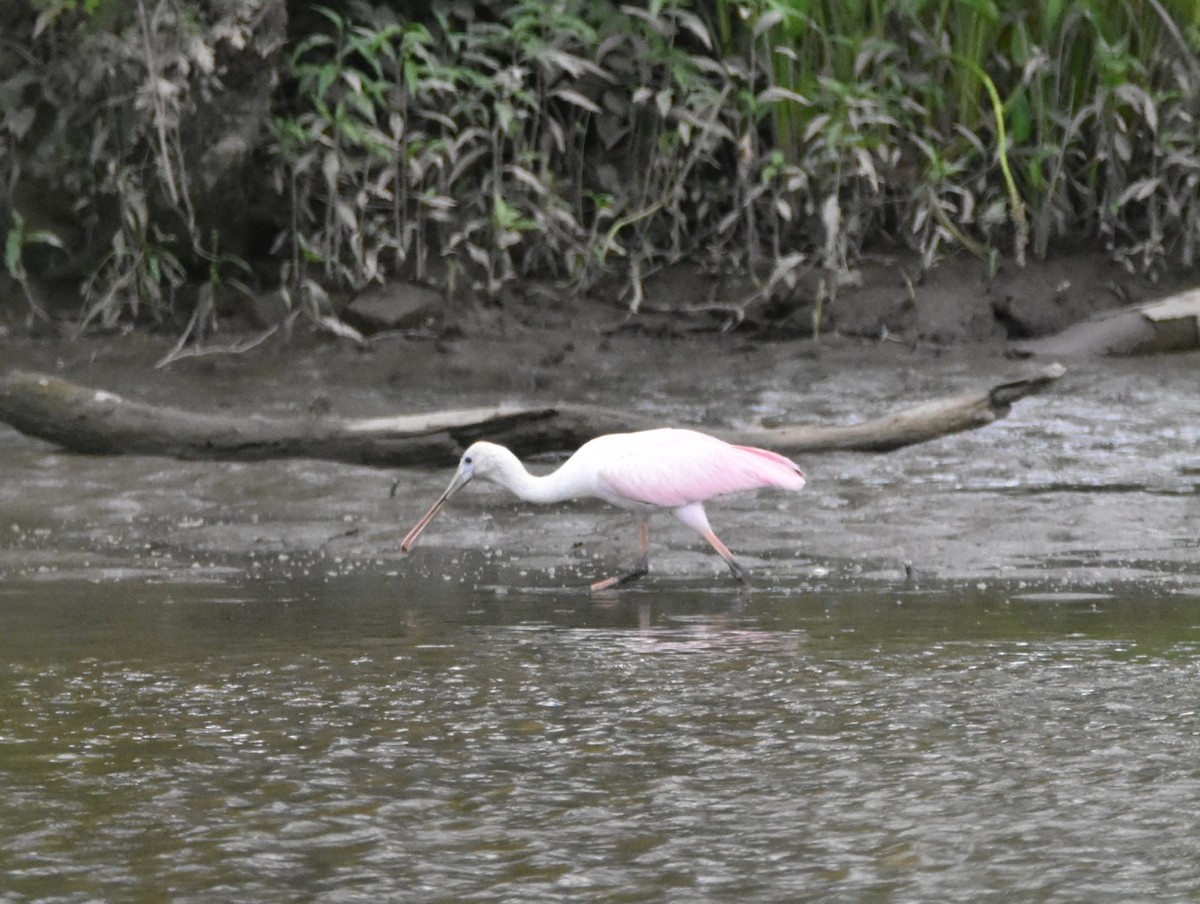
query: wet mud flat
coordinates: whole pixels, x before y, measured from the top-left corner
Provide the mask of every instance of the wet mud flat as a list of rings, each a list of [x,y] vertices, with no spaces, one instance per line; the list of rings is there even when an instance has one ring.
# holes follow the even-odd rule
[[[830,453],[801,460],[810,484],[799,496],[765,493],[710,505],[712,525],[763,586],[803,588],[875,581],[910,589],[936,584],[1001,582],[1024,593],[1103,593],[1131,583],[1166,594],[1196,594],[1200,585],[1200,403],[1195,353],[1147,358],[1066,361],[1068,374],[1045,395],[1020,401],[1009,417],[988,427],[885,454]],[[634,524],[628,515],[595,502],[538,509],[485,485],[461,494],[412,554],[401,556],[398,540],[449,479],[441,469],[388,471],[308,460],[232,463],[66,454],[0,426],[0,453],[6,477],[0,489],[0,572],[12,577],[153,575],[177,581],[301,567],[331,573],[376,568],[400,581],[435,577],[512,586],[575,587],[629,563],[635,548]],[[265,354],[200,358],[153,370],[164,341],[139,336],[64,345],[11,342],[10,366],[42,370],[148,401],[207,411],[285,413],[328,409],[351,417],[497,404],[569,401],[636,410],[665,424],[696,426],[786,422],[847,423],[985,384],[1015,371],[999,345],[962,346],[949,350],[845,340],[762,343],[725,335],[672,340],[653,336],[522,330],[512,335],[441,342],[396,339],[365,350],[327,342]],[[727,582],[724,565],[669,517],[652,521],[650,582]]]

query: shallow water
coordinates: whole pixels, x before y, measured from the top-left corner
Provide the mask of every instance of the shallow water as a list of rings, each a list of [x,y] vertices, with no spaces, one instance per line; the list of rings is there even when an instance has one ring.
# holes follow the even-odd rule
[[[0,902],[567,901],[1075,902],[1186,901],[1200,898],[1200,443],[1196,356],[1074,366],[1060,386],[989,428],[882,456],[824,455],[803,460],[811,484],[797,497],[761,493],[710,507],[712,524],[754,574],[755,590],[743,592],[693,534],[663,518],[652,525],[652,575],[630,590],[594,596],[581,589],[629,560],[634,534],[627,515],[590,503],[536,510],[483,486],[460,495],[405,558],[398,540],[449,479],[442,469],[392,474],[323,462],[205,463],[72,456],[0,430]],[[760,375],[718,374],[714,404],[701,406],[678,359],[647,380],[639,407],[674,422],[759,416],[840,421],[977,385],[1012,368],[1006,361],[924,360],[916,374],[886,359],[818,364],[765,345]],[[612,405],[633,391],[618,359],[600,391],[565,385],[563,396]],[[375,391],[340,387],[360,412],[388,410]],[[336,387],[337,360],[309,382]]]
[[[404,588],[380,575],[297,581],[266,576],[250,582],[18,582],[0,590],[0,630],[6,657],[0,676],[0,901],[557,901],[570,897],[592,901],[1170,901],[1200,895],[1200,656],[1200,601],[1169,596],[1056,599],[944,588],[908,593],[726,593],[699,586],[633,591],[604,599],[537,586],[500,592],[437,581]]]

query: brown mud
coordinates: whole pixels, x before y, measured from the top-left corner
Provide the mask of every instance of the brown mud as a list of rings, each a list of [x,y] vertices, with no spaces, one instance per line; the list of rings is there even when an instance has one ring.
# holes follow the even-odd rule
[[[612,304],[561,305],[542,291],[497,306],[460,306],[435,331],[377,337],[365,346],[302,329],[243,354],[192,357],[155,369],[173,338],[139,333],[74,340],[4,336],[4,366],[40,370],[146,401],[205,411],[287,413],[326,411],[356,417],[496,404],[564,401],[634,409],[666,424],[722,427],[781,422],[847,423],[1003,379],[1016,367],[1006,356],[1008,338],[1038,334],[1096,311],[1155,297],[1175,287],[1130,279],[1094,258],[1065,258],[987,283],[977,265],[957,263],[912,286],[895,269],[873,273],[830,305],[822,338],[764,339],[788,333],[759,311],[738,329],[722,332],[709,311],[691,313],[682,292],[660,294],[634,319]],[[882,582],[899,590],[921,584],[1007,582],[1018,593],[1118,593],[1127,582],[1168,594],[1200,594],[1200,396],[1196,353],[1149,358],[1067,361],[1068,373],[1047,395],[1019,402],[1009,418],[986,428],[885,455],[830,454],[801,462],[811,481],[800,496],[764,494],[714,503],[709,519],[763,586],[812,589],[828,582]],[[633,552],[634,528],[626,514],[589,502],[542,511],[485,486],[462,493],[412,554],[400,556],[399,539],[449,479],[442,471],[387,472],[310,460],[237,464],[69,455],[0,426],[0,454],[6,475],[0,490],[0,574],[11,576],[224,580],[265,569],[380,569],[400,580],[464,579],[486,584],[578,587],[627,563]],[[733,592],[722,566],[689,531],[664,518],[652,525],[651,589],[656,581],[685,581]]]

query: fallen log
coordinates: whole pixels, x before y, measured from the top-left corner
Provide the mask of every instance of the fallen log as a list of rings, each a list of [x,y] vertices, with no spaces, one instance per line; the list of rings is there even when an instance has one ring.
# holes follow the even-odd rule
[[[1200,349],[1200,289],[1192,289],[1139,305],[1104,312],[1079,322],[1052,336],[1013,343],[1012,354],[1018,357],[1132,356]]]
[[[0,420],[26,434],[79,453],[154,455],[196,460],[259,460],[293,457],[315,458],[384,467],[452,464],[469,443],[485,438],[508,446],[520,455],[572,451],[593,436],[657,426],[643,417],[623,412],[569,405],[525,408],[502,407],[351,420],[327,415],[277,417],[200,413],[144,403],[44,374],[13,371],[0,380]],[[762,446],[789,455],[819,451],[886,451],[989,424],[1007,415],[1013,402],[1052,384],[1065,372],[1059,364],[1052,364],[993,387],[927,403],[848,426],[797,425],[740,430],[705,429],[728,440]]]

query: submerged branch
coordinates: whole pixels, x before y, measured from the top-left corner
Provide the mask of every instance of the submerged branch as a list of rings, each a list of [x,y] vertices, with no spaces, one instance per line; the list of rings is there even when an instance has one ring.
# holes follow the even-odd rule
[[[568,405],[528,408],[504,407],[350,420],[326,415],[275,417],[201,413],[135,401],[44,374],[13,371],[0,380],[0,420],[26,434],[80,453],[159,455],[184,459],[243,460],[303,457],[387,467],[452,464],[469,443],[485,438],[508,446],[520,455],[570,451],[597,435],[660,426],[626,412]],[[1024,376],[981,390],[934,401],[847,426],[796,425],[735,431],[715,429],[709,431],[731,441],[762,446],[790,455],[830,450],[885,451],[984,426],[1006,416],[1014,401],[1048,387],[1065,372],[1059,364],[1050,364]]]

